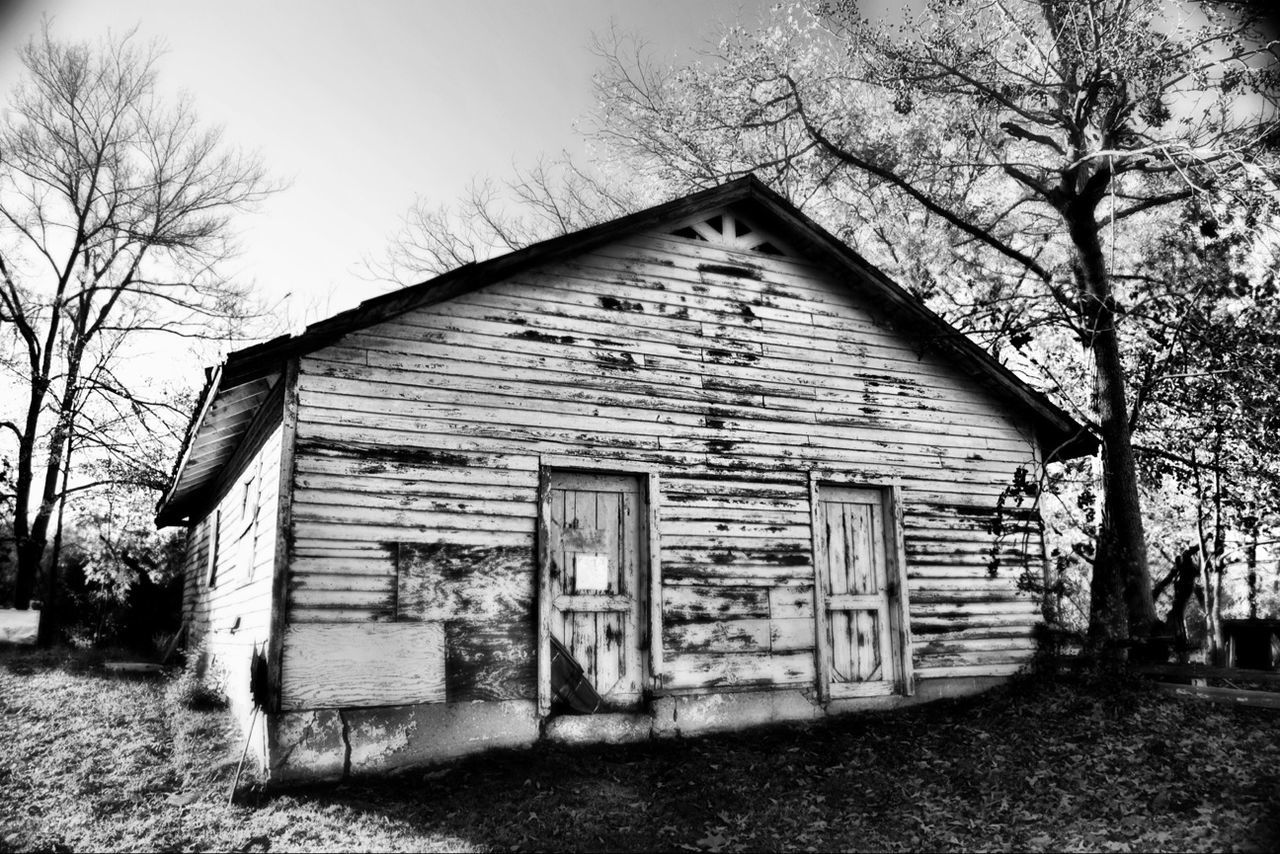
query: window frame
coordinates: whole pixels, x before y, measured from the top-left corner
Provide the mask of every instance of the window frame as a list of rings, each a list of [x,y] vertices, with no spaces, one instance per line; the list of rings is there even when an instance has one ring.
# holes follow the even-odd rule
[[[221,519],[222,511],[219,505],[208,518],[210,525],[207,548],[206,587],[211,590],[217,588],[218,576],[218,561],[220,548],[221,528]]]

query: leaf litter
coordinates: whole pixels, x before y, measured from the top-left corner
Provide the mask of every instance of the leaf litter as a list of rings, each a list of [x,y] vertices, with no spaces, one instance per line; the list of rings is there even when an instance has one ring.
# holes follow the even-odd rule
[[[1273,711],[1207,706],[1116,682],[1025,679],[975,698],[728,734],[626,745],[573,747],[542,744],[530,750],[500,752],[386,778],[271,792],[251,782],[230,807],[225,798],[239,747],[224,713],[165,709],[161,684],[108,677],[64,666],[10,660],[0,670],[0,694],[7,737],[0,740],[0,852],[85,850],[400,851],[490,850],[893,851],[927,850],[1000,851],[1270,851],[1280,847],[1280,716]]]

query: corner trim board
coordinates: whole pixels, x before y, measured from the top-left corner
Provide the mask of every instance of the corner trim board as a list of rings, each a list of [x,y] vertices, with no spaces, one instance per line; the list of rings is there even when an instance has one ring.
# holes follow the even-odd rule
[[[661,485],[657,472],[649,471],[646,476],[647,534],[650,591],[649,600],[649,616],[650,652],[649,656],[650,680],[654,688],[661,687],[663,671],[662,596],[661,554],[659,525],[660,519]]]
[[[551,668],[550,634],[551,612],[551,595],[550,578],[551,546],[550,525],[551,511],[550,468],[544,463],[540,463],[538,475],[538,502],[537,539],[538,560],[537,655],[537,714],[543,718],[549,715],[551,704],[550,680]]]
[[[900,648],[896,652],[895,661],[900,669],[900,682],[899,689],[905,696],[914,696],[915,684],[913,668],[913,645],[910,624],[909,588],[905,547],[903,490],[900,484],[895,482],[886,490],[885,499],[890,505],[884,514],[885,522],[889,528],[888,535],[894,567],[896,586],[895,602],[890,604],[890,621]]]
[[[278,713],[281,708],[281,696],[284,636],[287,623],[288,578],[292,555],[292,512],[298,408],[299,359],[290,358],[285,368],[281,442],[280,475],[277,499],[277,518],[275,552],[273,566],[270,625],[268,639],[268,654],[269,712]]]
[[[814,599],[815,643],[817,694],[820,702],[827,702],[830,698],[831,681],[829,643],[828,638],[829,620],[826,607],[827,593],[824,575],[826,556],[821,533],[821,523],[819,493],[820,473],[815,470],[810,472],[809,482],[811,541],[814,581],[813,593]]]

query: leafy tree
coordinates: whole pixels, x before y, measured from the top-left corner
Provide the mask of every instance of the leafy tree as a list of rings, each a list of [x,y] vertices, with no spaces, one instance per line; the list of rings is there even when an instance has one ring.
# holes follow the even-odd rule
[[[1096,641],[1147,635],[1155,620],[1133,447],[1122,329],[1127,309],[1116,276],[1142,273],[1114,252],[1171,210],[1237,207],[1255,229],[1270,223],[1277,132],[1275,46],[1261,37],[1256,16],[1227,14],[1211,6],[1143,0],[932,0],[921,16],[896,27],[866,21],[851,0],[782,8],[764,28],[731,30],[708,61],[676,69],[656,69],[618,39],[606,51],[596,138],[647,170],[646,178],[704,185],[752,170],[819,216],[834,211],[842,235],[894,265],[895,244],[931,232],[947,235],[946,268],[918,270],[906,277],[923,295],[960,288],[974,313],[1016,348],[1047,325],[1070,332],[1090,353],[1091,400],[1080,401],[1103,441],[1103,507],[1091,582],[1090,629]],[[896,206],[866,205],[889,194],[899,199]],[[897,215],[886,234],[875,220]]]
[[[1254,613],[1262,593],[1258,547],[1268,545],[1280,503],[1280,461],[1271,438],[1280,425],[1273,377],[1280,366],[1280,307],[1277,303],[1275,241],[1259,240],[1245,213],[1225,220],[1209,219],[1193,205],[1138,246],[1127,250],[1138,273],[1117,275],[1117,289],[1126,311],[1121,331],[1127,371],[1134,379],[1130,416],[1148,525],[1150,564],[1165,567],[1153,586],[1153,599],[1164,613],[1163,626],[1186,649],[1185,612],[1193,599],[1207,616],[1210,655],[1221,649],[1218,627],[1225,603],[1239,592],[1246,575],[1228,584],[1228,570],[1247,568]],[[1059,470],[1051,485],[1066,506],[1052,506],[1049,518],[1063,591],[1077,591],[1077,568],[1091,568],[1098,534],[1087,470],[1078,463]]]
[[[67,526],[66,543],[59,556],[60,568],[59,624],[64,633],[84,641],[118,643],[143,652],[153,652],[153,638],[158,634],[177,632],[180,626],[183,585],[182,564],[185,536],[178,530],[158,531],[154,524],[154,490],[142,488],[119,488],[81,500]]]
[[[224,150],[217,130],[201,130],[187,101],[165,104],[156,95],[157,48],[138,46],[132,34],[93,47],[56,41],[48,26],[19,51],[26,75],[14,92],[0,131],[0,363],[12,405],[0,410],[0,430],[11,443],[3,453],[13,460],[13,500],[10,512],[17,556],[14,604],[28,607],[48,544],[55,511],[68,493],[90,485],[70,478],[72,448],[104,469],[108,481],[135,477],[122,469],[137,453],[134,438],[162,429],[166,399],[127,377],[121,363],[141,339],[155,335],[201,339],[226,337],[246,316],[246,292],[219,275],[219,262],[230,252],[229,216],[263,198],[271,190],[256,159]],[[49,640],[51,627],[42,614],[42,638]],[[51,592],[56,571],[46,574]]]
[[[1220,655],[1225,572],[1230,564],[1251,559],[1256,612],[1257,544],[1263,530],[1274,525],[1280,502],[1280,457],[1274,451],[1274,437],[1280,428],[1280,393],[1273,382],[1280,365],[1280,306],[1273,264],[1248,270],[1249,230],[1215,222],[1207,236],[1202,228],[1183,228],[1156,242],[1148,270],[1179,281],[1190,298],[1181,309],[1161,300],[1155,311],[1164,322],[1147,325],[1148,351],[1143,355],[1138,397],[1144,405],[1138,429],[1141,470],[1148,481],[1173,480],[1194,498],[1190,551],[1195,551],[1209,627],[1210,654]]]

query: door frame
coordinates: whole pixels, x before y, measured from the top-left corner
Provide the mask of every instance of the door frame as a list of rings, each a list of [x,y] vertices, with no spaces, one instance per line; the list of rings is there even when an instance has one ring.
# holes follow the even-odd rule
[[[647,559],[639,569],[647,575],[647,619],[641,619],[642,633],[639,645],[642,658],[642,685],[647,691],[659,687],[662,673],[662,601],[660,540],[658,529],[661,492],[659,474],[655,467],[618,460],[552,455],[540,455],[538,475],[536,548],[537,554],[537,706],[539,718],[549,716],[551,704],[551,670],[550,633],[552,608],[549,570],[551,561],[551,476],[556,473],[570,473],[630,476],[640,480],[645,530],[642,536],[646,544]]]
[[[827,639],[829,619],[826,606],[826,581],[824,575],[826,552],[821,536],[820,491],[821,486],[875,490],[881,495],[887,564],[886,568],[890,648],[886,653],[892,668],[891,686],[893,691],[909,696],[914,694],[914,685],[907,571],[903,523],[903,503],[901,481],[897,478],[873,478],[826,470],[812,470],[809,474],[812,558],[814,577],[815,667],[818,697],[823,703],[831,700],[830,652]],[[878,686],[866,694],[884,693]],[[852,689],[844,696],[855,696],[859,693]]]

